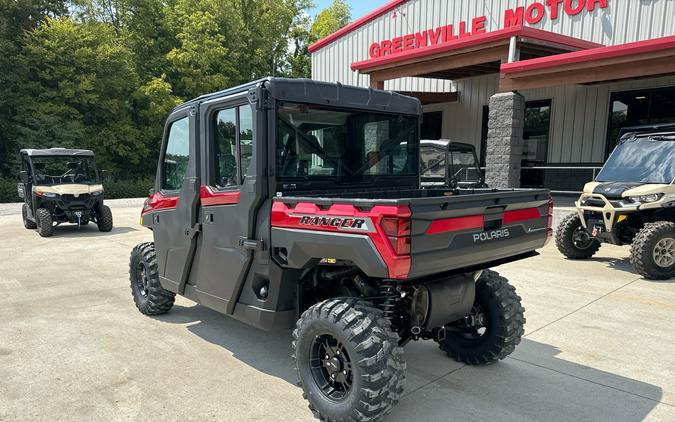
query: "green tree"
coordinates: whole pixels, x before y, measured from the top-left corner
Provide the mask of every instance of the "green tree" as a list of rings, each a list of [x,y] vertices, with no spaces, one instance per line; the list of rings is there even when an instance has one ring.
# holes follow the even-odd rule
[[[46,16],[57,16],[65,13],[66,9],[63,0],[0,0],[0,55],[0,177],[14,176],[14,170],[17,164],[17,150],[20,146],[16,138],[17,132],[13,121],[16,115],[20,95],[18,90],[26,81],[25,73],[18,60],[21,54],[21,45],[24,33],[38,27]]]
[[[137,142],[138,130],[131,118],[132,97],[140,83],[133,67],[132,53],[116,39],[114,29],[109,25],[95,22],[79,24],[68,18],[48,19],[41,26],[26,34],[21,66],[27,71],[21,99],[18,105],[16,122],[19,140],[22,146],[43,147],[57,146],[90,148],[98,154],[103,166],[121,172],[132,171],[148,153],[147,145]]]
[[[311,41],[312,42],[325,37],[335,32],[349,23],[351,19],[351,9],[345,0],[333,0],[332,4],[318,14],[311,28],[310,33],[312,38]]]

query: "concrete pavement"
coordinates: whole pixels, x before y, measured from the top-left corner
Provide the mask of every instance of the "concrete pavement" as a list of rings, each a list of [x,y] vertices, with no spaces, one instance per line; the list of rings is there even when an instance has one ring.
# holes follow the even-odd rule
[[[128,284],[128,255],[134,244],[151,239],[151,232],[138,225],[140,203],[112,202],[116,228],[109,234],[99,233],[94,225],[79,229],[70,225],[56,228],[54,238],[42,239],[33,231],[24,230],[16,210],[0,214],[0,421],[155,421],[159,420],[270,421],[312,421],[291,369],[289,332],[264,333],[180,297],[170,314],[154,318],[145,317],[135,309]],[[526,309],[526,336],[514,355],[489,367],[468,367],[446,358],[432,342],[414,343],[405,347],[409,373],[404,397],[386,421],[675,421],[675,286],[673,281],[656,282],[639,279],[626,260],[628,249],[604,245],[595,259],[581,262],[565,261],[551,244],[537,257],[498,268],[517,288]]]

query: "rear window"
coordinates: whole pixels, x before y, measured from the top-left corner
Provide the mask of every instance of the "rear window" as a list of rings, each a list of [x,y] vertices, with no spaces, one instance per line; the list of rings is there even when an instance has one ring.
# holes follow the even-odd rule
[[[345,110],[322,106],[291,103],[282,103],[278,111],[277,170],[279,179],[290,180],[303,180],[322,179],[342,183],[366,181],[382,177],[417,176],[419,151],[418,136],[418,117],[354,110]]]

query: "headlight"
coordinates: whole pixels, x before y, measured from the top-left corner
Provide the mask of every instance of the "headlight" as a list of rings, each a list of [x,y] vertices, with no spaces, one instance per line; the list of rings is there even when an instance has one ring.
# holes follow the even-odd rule
[[[659,200],[663,197],[663,194],[648,194],[650,195],[646,195],[631,197],[630,198],[633,202],[646,203],[650,203],[655,202]]]
[[[95,191],[90,193],[92,194],[90,195],[94,196],[98,196],[102,194],[104,192],[102,191]]]
[[[35,193],[40,196],[46,197],[49,198],[55,198],[59,196],[58,194],[50,192],[36,191]]]

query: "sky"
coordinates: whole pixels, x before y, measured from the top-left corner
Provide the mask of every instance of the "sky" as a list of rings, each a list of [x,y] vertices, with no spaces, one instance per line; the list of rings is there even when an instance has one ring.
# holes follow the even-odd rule
[[[372,11],[386,3],[387,3],[387,0],[347,0],[347,2],[351,7],[352,22],[353,21]],[[313,0],[315,5],[314,9],[310,10],[310,15],[314,16],[327,7],[332,3],[332,0]]]

